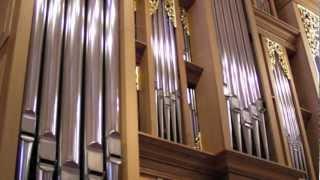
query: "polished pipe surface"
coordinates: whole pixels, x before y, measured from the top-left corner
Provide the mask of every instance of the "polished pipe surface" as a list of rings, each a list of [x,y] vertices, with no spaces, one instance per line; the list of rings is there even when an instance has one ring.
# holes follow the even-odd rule
[[[63,74],[62,97],[61,120],[60,152],[61,154],[60,165],[62,169],[62,177],[77,177],[80,164],[80,131],[81,117],[82,95],[82,79],[83,57],[84,33],[84,17],[85,0],[69,0],[67,7],[65,34]]]
[[[85,121],[86,141],[87,159],[88,169],[98,172],[103,172],[103,144],[102,146],[103,134],[102,130],[103,122],[103,89],[102,85],[103,81],[103,54],[104,38],[103,7],[104,5],[103,0],[88,0],[87,14],[86,49],[86,54],[85,65],[86,70],[85,81]]]
[[[33,148],[34,142],[34,138],[29,136],[23,135],[22,134],[19,140],[19,143],[17,159],[16,180],[28,180],[29,178],[31,164],[30,163],[31,159],[31,155]]]
[[[44,38],[45,27],[47,12],[47,0],[36,0],[34,4],[34,9],[32,23],[31,28],[31,34],[29,47],[27,71],[26,78],[26,82],[24,94],[24,100],[22,118],[21,127],[21,131],[30,133],[35,134],[37,117],[38,113],[38,97],[40,76],[42,57],[43,44]]]
[[[64,26],[64,22],[65,0],[52,0],[49,2],[48,13],[48,19],[46,31],[45,48],[44,63],[42,86],[40,113],[39,126],[39,136],[40,140],[39,147],[39,158],[54,161],[56,160],[56,153],[57,131],[58,112],[59,98],[60,73],[61,66],[63,35]]]

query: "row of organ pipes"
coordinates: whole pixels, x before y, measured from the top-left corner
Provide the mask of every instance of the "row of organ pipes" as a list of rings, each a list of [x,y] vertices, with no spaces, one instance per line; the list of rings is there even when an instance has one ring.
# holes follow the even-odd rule
[[[119,0],[98,0],[94,1],[76,0],[34,0],[34,7],[25,86],[23,109],[21,117],[21,126],[17,159],[16,178],[20,180],[35,179],[49,180],[54,179],[118,179],[119,167],[121,163],[121,150],[119,124],[119,15]]]
[[[118,179],[119,167],[121,163],[121,149],[119,125],[119,25],[119,0],[88,1],[84,0],[35,0],[28,60],[28,65],[21,122],[16,173],[16,179],[78,179],[82,178],[95,179]],[[217,31],[223,77],[223,87],[228,113],[229,133],[232,149],[269,160],[272,154],[269,147],[267,119],[255,57],[251,43],[243,0],[212,0],[215,25]],[[152,56],[155,66],[155,95],[157,122],[157,135],[161,138],[178,143],[184,143],[182,124],[183,124],[181,91],[179,75],[178,54],[176,35],[177,21],[174,0],[150,0],[152,28],[151,43]],[[273,88],[279,103],[278,112],[284,128],[294,167],[303,170],[307,170],[304,152],[290,85],[290,79],[284,70],[279,52],[274,50],[273,77],[275,81]],[[187,88],[187,100],[192,121],[192,129],[195,148],[202,149],[195,88]],[[181,9],[184,41],[184,61],[191,62],[191,35],[189,29],[184,27],[188,19],[186,10]],[[263,5],[263,1],[256,2],[270,11],[270,5]],[[140,91],[139,78],[137,78],[137,91]],[[141,76],[140,72],[138,66],[136,75]],[[140,113],[144,112],[138,103]]]
[[[270,155],[267,134],[264,103],[263,97],[261,96],[259,76],[258,75],[253,52],[250,41],[248,29],[243,4],[241,0],[224,0],[226,1],[213,0],[214,4],[214,14],[216,26],[218,33],[221,61],[223,71],[224,93],[226,98],[227,106],[229,110],[229,120],[230,137],[232,138],[233,148],[243,152],[263,158],[270,159]]]

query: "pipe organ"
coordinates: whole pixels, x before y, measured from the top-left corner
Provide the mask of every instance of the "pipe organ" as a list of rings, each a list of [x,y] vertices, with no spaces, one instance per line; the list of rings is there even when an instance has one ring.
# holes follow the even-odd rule
[[[259,78],[255,63],[254,54],[250,42],[249,33],[242,2],[241,0],[235,0],[221,1],[215,0],[214,3],[215,20],[218,31],[221,59],[223,74],[224,92],[226,99],[226,104],[228,111],[228,120],[230,132],[229,134],[232,139],[232,145],[234,149],[243,152],[268,159],[270,158],[265,117],[265,110],[262,96],[261,95]]]
[[[28,60],[28,70],[26,76],[23,110],[21,118],[21,127],[17,160],[16,179],[49,179],[118,179],[119,169],[121,162],[121,151],[119,121],[120,112],[119,105],[119,19],[119,0],[95,1],[75,0],[66,1],[62,0],[35,0]]]
[[[82,179],[97,180],[140,179],[144,180],[173,179],[286,179],[290,180],[301,179],[316,180],[319,149],[314,144],[319,142],[318,128],[319,123],[320,25],[319,7],[315,7],[315,1],[259,0],[66,0],[1,0],[0,8],[0,163],[1,179],[77,180]],[[25,74],[16,72],[27,70]]]
[[[271,62],[272,66],[272,74],[274,81],[273,88],[275,96],[279,103],[278,104],[277,109],[282,125],[283,130],[284,128],[284,134],[287,139],[288,145],[293,166],[297,169],[303,170],[307,170],[305,156],[304,148],[301,139],[301,135],[299,126],[297,120],[298,122],[297,110],[296,110],[291,88],[291,76],[287,59],[286,50],[279,44],[269,39],[264,39],[267,47],[268,58]]]

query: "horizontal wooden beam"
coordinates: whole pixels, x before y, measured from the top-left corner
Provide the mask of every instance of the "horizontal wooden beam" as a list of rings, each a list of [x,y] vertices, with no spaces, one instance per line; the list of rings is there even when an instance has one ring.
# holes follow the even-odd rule
[[[157,177],[172,179],[222,179],[233,174],[252,179],[278,179],[295,180],[305,176],[304,172],[283,166],[271,161],[260,159],[243,153],[227,150],[215,155],[197,150],[184,145],[174,143],[155,137],[143,133],[139,133],[140,165],[140,174],[145,174]]]
[[[254,14],[255,12],[256,21],[259,33],[264,35],[276,41],[292,51],[296,51],[296,40],[299,35],[299,30],[293,26],[292,26],[281,20],[263,12],[257,9],[255,9]]]

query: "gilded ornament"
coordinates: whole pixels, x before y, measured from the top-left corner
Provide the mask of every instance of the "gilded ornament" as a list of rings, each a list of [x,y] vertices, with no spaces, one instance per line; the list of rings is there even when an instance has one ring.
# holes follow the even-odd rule
[[[153,15],[159,7],[159,4],[160,0],[149,0],[149,7],[150,15]]]
[[[311,51],[312,55],[316,56],[320,56],[320,17],[311,11],[300,5],[298,5],[298,8],[300,13],[301,19],[303,23],[305,31],[307,38]]]
[[[190,29],[189,25],[188,14],[184,8],[181,8],[181,13],[180,17],[183,29],[184,30],[186,34],[190,36]]]
[[[176,17],[175,4],[174,0],[164,0],[165,4],[164,4],[166,12],[167,12],[169,18],[172,22],[175,28],[177,26]]]
[[[289,66],[286,60],[285,49],[279,44],[269,39],[267,39],[267,48],[269,57],[272,65],[275,66],[276,64],[276,59],[277,61],[276,55],[278,56],[278,60],[280,64],[283,71],[287,77],[288,79],[289,77]]]

